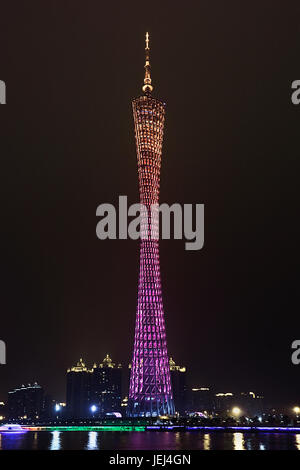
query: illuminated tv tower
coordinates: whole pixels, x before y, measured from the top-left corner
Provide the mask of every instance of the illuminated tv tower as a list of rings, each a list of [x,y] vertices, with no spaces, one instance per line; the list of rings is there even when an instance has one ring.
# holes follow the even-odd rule
[[[165,112],[165,103],[151,96],[153,89],[150,72],[149,43],[149,36],[146,32],[145,63],[145,75],[143,89],[144,94],[132,101],[135,130],[139,181],[140,203],[147,208],[147,213],[142,216],[140,250],[140,265],[133,359],[131,369],[128,412],[132,416],[149,416],[174,415],[174,408],[167,347],[161,284],[157,217],[151,218],[151,205],[159,203],[160,173]]]

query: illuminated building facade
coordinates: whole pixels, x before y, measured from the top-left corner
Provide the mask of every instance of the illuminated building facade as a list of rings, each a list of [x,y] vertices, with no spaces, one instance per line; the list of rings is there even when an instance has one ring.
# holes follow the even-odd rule
[[[113,363],[109,355],[106,355],[102,363],[97,368],[94,364],[92,378],[92,404],[96,406],[100,416],[104,416],[108,413],[121,413],[122,373],[122,365]]]
[[[186,409],[187,403],[187,395],[186,372],[186,367],[176,365],[175,361],[171,357],[169,363],[170,367],[171,381],[172,387],[174,404],[176,411],[179,415],[184,416]]]
[[[240,406],[236,404],[238,403],[237,398],[232,392],[219,392],[215,394],[215,398],[216,410],[217,412],[222,413],[226,412],[233,408],[235,406]]]
[[[4,402],[0,402],[0,421],[4,420],[5,416],[7,415],[6,412],[6,407]]]
[[[8,392],[8,417],[11,419],[37,419],[41,417],[43,412],[44,400],[44,392],[42,387],[36,383],[32,384],[28,384],[27,386],[22,385],[21,387]]]
[[[190,393],[189,402],[189,413],[203,413],[212,414],[215,409],[215,399],[213,391],[208,387],[196,387],[191,389]]]
[[[140,202],[146,210],[141,216],[140,267],[138,286],[138,295],[135,330],[134,350],[130,377],[128,414],[132,416],[146,416],[175,415],[167,349],[160,271],[158,231],[158,222],[156,217],[151,218],[151,206],[159,203],[160,173],[164,124],[165,116],[165,103],[151,96],[153,88],[151,83],[149,53],[149,37],[147,32],[146,37],[146,55],[144,84],[143,89],[144,95],[134,99],[132,103],[135,129],[139,183]]]
[[[91,395],[91,375],[93,370],[89,370],[81,358],[75,366],[67,370],[67,416],[71,418],[82,418],[87,417],[91,415],[90,411]]]
[[[239,402],[243,411],[249,416],[257,416],[262,414],[265,408],[265,403],[264,396],[261,395],[250,391],[251,392],[241,392],[239,398]]]
[[[216,401],[216,410],[221,413],[225,413],[232,409],[232,408],[237,407],[241,409],[243,414],[254,417],[263,413],[264,409],[264,397],[255,393],[251,391],[252,392],[230,393],[232,392],[220,393],[216,393],[215,397]]]
[[[86,365],[81,358],[74,367],[67,370],[67,416],[70,418],[91,418],[104,417],[107,413],[111,414],[121,412],[122,368],[121,364],[115,364],[107,354],[102,363],[98,366],[95,364],[90,370]]]

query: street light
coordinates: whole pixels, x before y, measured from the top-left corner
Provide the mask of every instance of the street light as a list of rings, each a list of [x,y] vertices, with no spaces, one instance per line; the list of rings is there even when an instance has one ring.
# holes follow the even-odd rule
[[[296,406],[293,408],[293,410],[297,416],[300,412],[300,407]]]
[[[238,407],[233,407],[232,412],[233,416],[234,416],[238,418],[239,417],[241,413],[241,409]]]
[[[57,402],[54,407],[55,411],[56,419],[59,419],[60,411],[61,411],[61,407]]]
[[[94,414],[97,410],[97,406],[96,405],[92,405],[90,408],[90,409],[92,413],[94,418]]]

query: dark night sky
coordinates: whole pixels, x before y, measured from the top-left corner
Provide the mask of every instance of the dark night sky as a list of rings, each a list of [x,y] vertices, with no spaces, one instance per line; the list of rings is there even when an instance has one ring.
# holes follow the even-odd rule
[[[0,28],[0,78],[7,84],[7,105],[1,107],[1,320],[0,337],[7,343],[7,365],[0,367],[0,399],[6,400],[6,393],[10,388],[36,380],[58,399],[65,399],[65,370],[82,356],[90,364],[101,361],[106,353],[125,365],[130,359],[133,342],[138,270],[138,241],[101,241],[96,238],[96,207],[103,202],[116,203],[119,195],[128,195],[129,203],[138,202],[138,185],[131,99],[140,94],[143,75],[144,33],[150,31],[152,72],[155,96],[168,102],[161,178],[161,202],[205,203],[205,247],[199,251],[185,251],[183,241],[161,241],[161,266],[169,352],[179,364],[187,365],[192,385],[213,386],[219,391],[256,390],[275,400],[300,401],[300,368],[291,364],[291,341],[300,338],[299,299],[299,133],[300,108],[291,104],[291,82],[300,78],[299,44],[300,40],[299,2],[265,1],[136,2],[56,1],[7,2],[1,7]]]

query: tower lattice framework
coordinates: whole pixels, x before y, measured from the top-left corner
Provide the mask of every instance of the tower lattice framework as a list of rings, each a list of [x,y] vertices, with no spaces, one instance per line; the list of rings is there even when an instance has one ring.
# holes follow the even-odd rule
[[[147,416],[174,415],[174,409],[168,357],[161,283],[158,232],[158,217],[151,217],[151,208],[159,202],[160,175],[163,135],[165,116],[165,103],[151,96],[153,88],[151,83],[149,53],[149,37],[147,32],[146,37],[146,49],[145,76],[143,89],[144,95],[134,99],[132,103],[135,129],[139,183],[140,202],[146,210],[142,215],[140,250],[140,265],[133,359],[131,368],[129,398],[129,415],[134,416]]]

